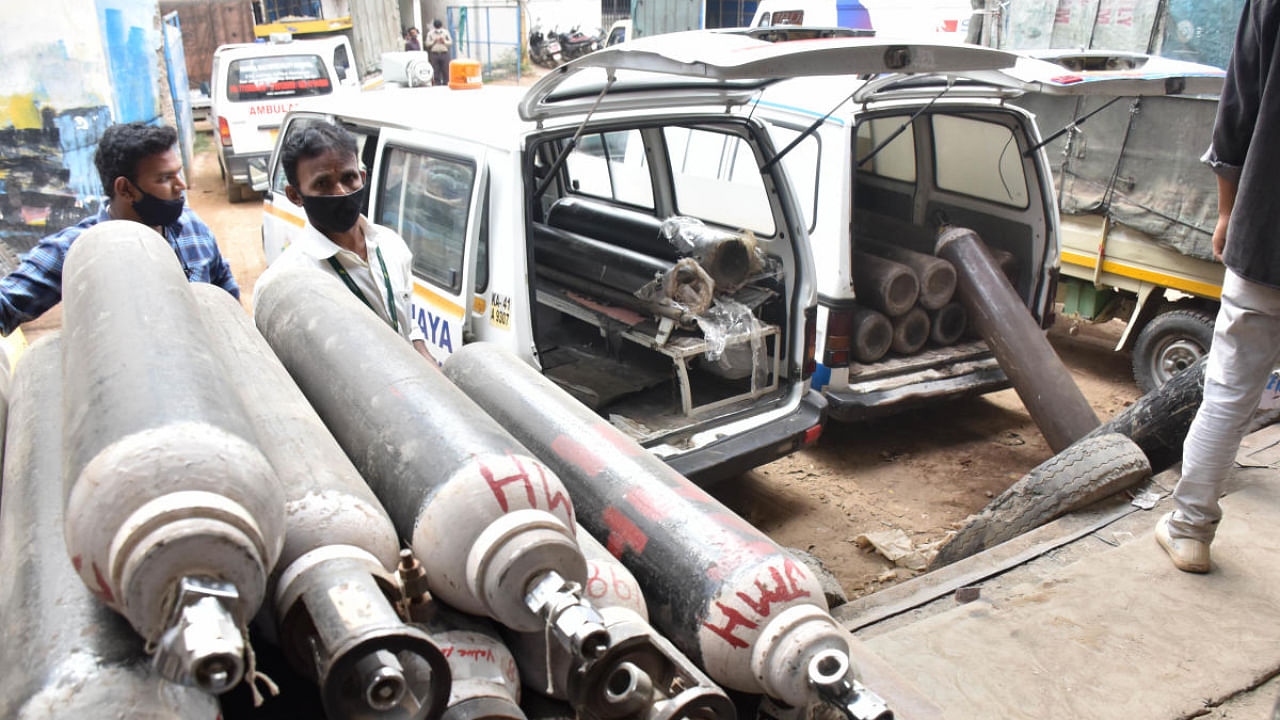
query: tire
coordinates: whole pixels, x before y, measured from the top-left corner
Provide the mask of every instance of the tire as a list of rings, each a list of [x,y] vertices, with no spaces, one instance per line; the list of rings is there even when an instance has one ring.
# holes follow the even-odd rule
[[[1174,375],[1190,366],[1207,353],[1212,340],[1215,317],[1211,313],[1196,309],[1181,309],[1161,313],[1151,320],[1140,332],[1135,342],[1132,354],[1132,367],[1135,380],[1140,390],[1145,394],[1161,386]]]
[[[977,515],[970,517],[966,525],[942,547],[932,563],[933,568],[944,566],[1016,537],[1054,519],[1135,485],[1151,475],[1151,468],[1142,449],[1124,435],[1111,433],[1080,440],[1035,468],[994,500]]]
[[[787,547],[783,549],[807,568],[818,580],[823,589],[823,593],[829,609],[833,609],[848,602],[848,599],[839,581],[834,575],[817,556],[803,549],[792,547]]]
[[[229,173],[224,176],[224,184],[228,201],[232,204],[242,202],[246,199],[245,194],[246,186],[235,183]]]

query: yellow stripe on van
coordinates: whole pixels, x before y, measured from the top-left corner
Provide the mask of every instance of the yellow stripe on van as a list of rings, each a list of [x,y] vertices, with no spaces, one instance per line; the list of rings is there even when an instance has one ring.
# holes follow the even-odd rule
[[[1221,297],[1221,286],[1149,270],[1111,260],[1104,260],[1102,271],[1201,296],[1217,299]],[[1063,261],[1091,269],[1096,268],[1097,263],[1095,257],[1064,250],[1061,255]]]
[[[415,281],[414,290],[415,297],[422,300],[431,305],[460,319],[464,318],[464,307],[424,287]]]
[[[305,220],[285,211],[275,207],[273,203],[269,202],[264,202],[263,207],[265,212],[282,219],[300,228],[305,226],[306,222]]]

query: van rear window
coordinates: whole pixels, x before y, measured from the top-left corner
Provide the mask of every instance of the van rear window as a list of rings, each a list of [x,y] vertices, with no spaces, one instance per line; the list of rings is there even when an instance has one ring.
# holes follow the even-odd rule
[[[238,102],[287,97],[302,97],[328,94],[332,92],[332,86],[321,57],[314,55],[286,55],[243,59],[232,61],[228,66],[227,95],[229,100]]]

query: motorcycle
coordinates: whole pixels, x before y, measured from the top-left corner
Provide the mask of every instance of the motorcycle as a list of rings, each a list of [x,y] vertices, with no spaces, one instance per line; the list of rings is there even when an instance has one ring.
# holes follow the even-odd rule
[[[590,53],[601,48],[602,44],[599,37],[588,35],[575,26],[569,32],[557,34],[562,56],[566,62]]]
[[[535,25],[530,29],[528,52],[531,61],[548,68],[554,68],[560,65],[564,60],[558,34],[553,31],[549,33],[544,33],[539,25]]]

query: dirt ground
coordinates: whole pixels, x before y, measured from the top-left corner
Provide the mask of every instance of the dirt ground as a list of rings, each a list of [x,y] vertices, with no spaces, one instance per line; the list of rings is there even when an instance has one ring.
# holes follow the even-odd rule
[[[830,423],[816,446],[710,488],[713,494],[783,545],[805,549],[820,558],[851,599],[912,577],[913,573],[856,544],[858,534],[900,527],[917,545],[941,539],[954,525],[981,508],[1031,468],[1053,455],[1012,389],[861,424]],[[261,200],[232,204],[227,201],[206,126],[198,143],[187,201],[213,229],[242,289],[242,304],[251,309],[254,284],[265,266],[261,243]],[[1102,421],[1111,417],[1139,396],[1130,372],[1128,356],[1111,351],[1124,327],[1118,322],[1077,327],[1061,319],[1048,336]],[[61,325],[60,308],[23,328],[30,339]]]
[[[849,598],[861,596],[916,575],[855,542],[859,534],[899,528],[918,546],[942,539],[953,526],[979,510],[1027,471],[1053,455],[1013,389],[1000,392],[859,424],[829,423],[817,446],[757,469],[712,490],[716,496],[783,545],[805,549],[817,556],[839,581]],[[1119,321],[1102,325],[1082,324],[1074,334],[1072,322],[1060,320],[1048,336],[1101,421],[1112,417],[1140,396],[1131,376],[1128,355],[1112,352],[1124,327]]]

